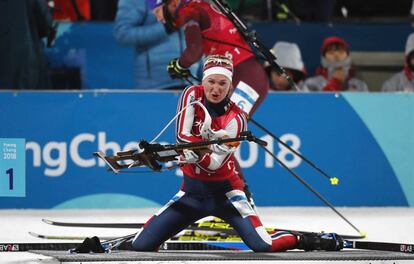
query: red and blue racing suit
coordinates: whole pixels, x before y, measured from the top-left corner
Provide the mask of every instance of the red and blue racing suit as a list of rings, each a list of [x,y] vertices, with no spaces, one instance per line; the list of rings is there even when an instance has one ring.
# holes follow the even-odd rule
[[[156,251],[162,243],[196,221],[207,216],[215,216],[224,220],[235,228],[245,243],[253,250],[259,252],[267,252],[282,251],[297,247],[297,237],[291,233],[280,231],[272,234],[268,234],[255,211],[248,202],[244,190],[244,184],[238,175],[238,171],[234,165],[235,161],[234,154],[219,154],[212,152],[203,155],[196,163],[186,164],[181,167],[184,177],[180,190],[170,201],[148,220],[143,229],[134,239],[132,244],[134,249],[138,251]],[[242,131],[247,130],[246,115],[233,103],[227,99],[218,104],[211,104],[204,98],[203,85],[187,87],[183,92],[178,105],[178,111],[183,111],[177,121],[177,142],[197,142],[203,140],[200,130],[205,117],[205,112],[199,105],[191,103],[199,99],[210,113],[212,120],[211,128],[215,131],[222,129],[226,131],[230,137],[238,137]]]

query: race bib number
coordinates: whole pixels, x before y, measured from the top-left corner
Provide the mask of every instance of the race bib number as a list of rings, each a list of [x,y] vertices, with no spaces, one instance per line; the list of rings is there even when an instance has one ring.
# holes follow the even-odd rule
[[[250,86],[242,81],[240,81],[234,91],[230,99],[241,109],[246,113],[249,114],[253,106],[259,97],[259,94]]]
[[[0,138],[0,197],[25,197],[26,192],[25,183],[26,183],[25,176],[25,139],[11,138]]]

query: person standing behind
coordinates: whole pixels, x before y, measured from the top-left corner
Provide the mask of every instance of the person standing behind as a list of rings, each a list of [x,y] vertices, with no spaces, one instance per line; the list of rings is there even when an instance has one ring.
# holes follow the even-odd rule
[[[414,33],[411,33],[408,37],[406,42],[405,55],[405,62],[404,69],[400,72],[395,74],[390,78],[384,82],[382,87],[382,91],[389,92],[395,92],[399,91],[412,92],[414,91],[414,80],[413,76],[414,68]]]
[[[172,81],[169,77],[166,67],[171,58],[179,55],[183,49],[184,43],[183,44],[181,33],[168,28],[157,22],[156,18],[148,8],[146,1],[142,0],[119,0],[118,7],[113,32],[116,39],[121,44],[135,47],[135,83],[137,89],[182,89],[185,85],[184,81],[178,80]]]
[[[53,28],[53,21],[52,16],[45,0],[4,0],[0,2],[0,89],[50,89],[51,87],[47,58],[44,53],[45,44],[42,39],[49,36]]]
[[[316,76],[306,79],[304,85],[305,89],[312,91],[368,91],[368,87],[366,83],[359,79],[355,78],[355,73],[351,66],[351,59],[349,54],[350,52],[348,43],[344,39],[337,37],[328,37],[324,39],[321,49],[321,66],[316,69]]]
[[[208,55],[217,54],[226,56],[233,61],[234,67],[233,87],[238,93],[232,97],[245,112],[252,115],[257,108],[264,100],[269,90],[269,82],[263,66],[256,58],[254,53],[249,45],[237,30],[232,22],[213,5],[203,0],[147,0],[150,7],[154,12],[158,21],[162,22],[166,27],[175,29],[182,28],[184,29],[187,46],[179,58],[172,59],[168,66],[170,75],[174,79],[179,78],[188,77],[188,68],[200,59],[203,55],[208,56]],[[248,100],[240,101],[240,94],[249,96]]]
[[[303,91],[303,81],[306,76],[306,70],[302,59],[300,50],[297,44],[283,41],[278,41],[280,42],[276,42],[272,49],[277,59],[277,63],[284,68],[286,72],[293,80],[296,84],[300,91]],[[273,69],[272,69],[268,63],[265,63],[266,69],[269,75],[270,83],[271,90],[276,91],[290,91],[297,92],[296,88],[290,86],[288,81],[284,77],[280,75]]]

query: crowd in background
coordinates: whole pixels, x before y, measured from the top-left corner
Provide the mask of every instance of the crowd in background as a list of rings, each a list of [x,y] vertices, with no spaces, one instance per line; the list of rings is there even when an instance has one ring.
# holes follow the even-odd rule
[[[0,6],[0,89],[54,89],[61,88],[51,82],[51,71],[48,67],[47,59],[43,52],[46,46],[51,46],[56,35],[56,21],[82,22],[87,21],[113,21],[114,25],[113,35],[117,42],[135,51],[135,88],[158,89],[181,89],[187,84],[183,81],[170,79],[166,71],[167,64],[171,59],[179,56],[185,47],[185,42],[180,31],[171,32],[159,23],[146,5],[146,1],[125,0],[2,0]],[[356,21],[373,17],[381,17],[385,19],[399,18],[403,21],[410,21],[414,14],[413,0],[403,0],[396,6],[388,1],[366,1],[357,4],[353,1],[339,0],[282,0],[278,1],[260,0],[227,0],[229,4],[239,16],[247,20],[284,20],[320,22],[330,23],[336,20]],[[272,49],[276,55],[278,64],[286,69],[298,85],[300,91],[369,91],[367,84],[358,77],[358,73],[352,66],[350,54],[351,48],[347,40],[336,36],[326,36],[319,51],[321,56],[320,64],[315,73],[306,71],[306,61],[303,61],[300,46],[296,43],[281,41],[277,42]],[[405,50],[404,49],[405,61],[401,61],[402,69],[383,84],[382,91],[414,91],[413,73],[414,69],[414,35],[408,35]],[[262,64],[269,76],[271,89],[277,91],[293,91],[285,79],[277,74],[267,63]],[[195,77],[199,74],[199,65],[193,65],[191,71]],[[25,19],[15,19],[21,16]]]

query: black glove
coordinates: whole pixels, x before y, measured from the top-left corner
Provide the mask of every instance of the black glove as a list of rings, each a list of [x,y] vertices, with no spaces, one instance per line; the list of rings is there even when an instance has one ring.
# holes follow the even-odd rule
[[[98,237],[95,236],[91,238],[87,237],[84,241],[75,248],[70,250],[71,253],[75,253],[73,252],[80,253],[88,253],[92,252],[97,253],[104,253],[105,251]]]
[[[176,59],[171,60],[167,67],[167,70],[169,74],[172,79],[188,79],[191,75],[190,69],[182,67],[179,65],[178,58],[174,58]]]

